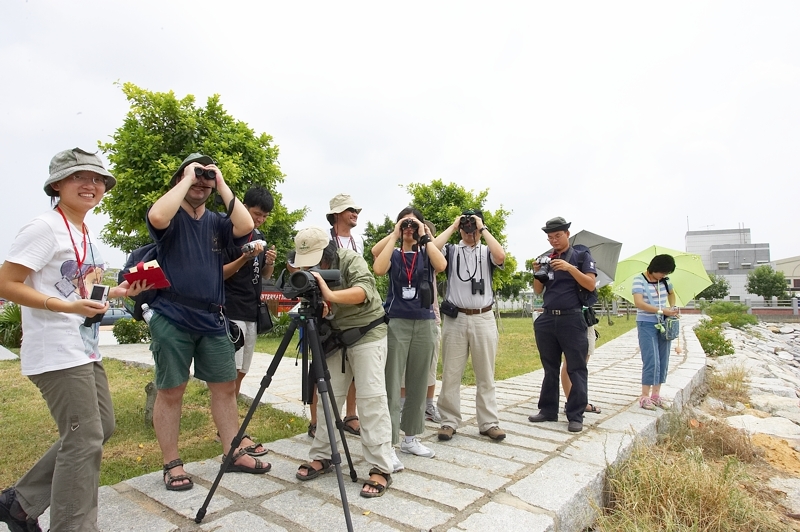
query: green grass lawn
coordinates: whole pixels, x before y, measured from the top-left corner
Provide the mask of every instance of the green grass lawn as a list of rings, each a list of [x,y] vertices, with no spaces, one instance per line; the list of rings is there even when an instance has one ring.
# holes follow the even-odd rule
[[[152,428],[144,423],[145,385],[153,379],[153,371],[106,358],[104,365],[108,375],[115,410],[116,431],[105,446],[101,472],[101,485],[112,484],[162,468],[161,454]],[[38,390],[27,378],[20,375],[20,361],[0,361],[0,437],[5,443],[5,452],[0,455],[0,487],[10,486],[43,454],[58,437],[58,431]],[[222,445],[215,441],[216,430],[210,417],[208,388],[201,382],[192,380],[187,387],[183,406],[179,444],[181,457],[186,463],[221,455]],[[247,429],[256,441],[270,442],[306,431],[307,420],[291,415],[267,405],[259,405]],[[241,420],[250,406],[240,401],[239,406]]]
[[[495,376],[498,381],[540,369],[541,365],[533,334],[532,318],[510,318],[501,317],[499,324],[500,332],[500,339],[495,368]],[[596,344],[599,346],[635,328],[635,316],[631,316],[629,320],[624,317],[613,319],[613,325],[608,325],[606,318],[602,317],[600,323],[596,326],[601,335]],[[257,340],[256,351],[273,354],[277,351],[281,338],[262,336]],[[474,375],[470,359],[461,382],[466,385],[475,384]],[[297,332],[294,337],[285,356],[294,356],[297,343]],[[438,373],[441,378],[441,358]]]

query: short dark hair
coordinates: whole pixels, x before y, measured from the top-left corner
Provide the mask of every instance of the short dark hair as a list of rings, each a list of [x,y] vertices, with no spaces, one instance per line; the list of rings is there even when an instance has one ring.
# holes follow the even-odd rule
[[[424,222],[424,217],[420,211],[414,207],[409,206],[400,211],[397,217],[396,221],[399,221],[406,216],[410,214],[412,215],[422,222]]]
[[[330,240],[327,246],[323,249],[323,253],[320,262],[320,267],[327,269],[332,265],[337,253],[337,245],[334,240]]]
[[[473,215],[477,216],[482,220],[480,221],[485,221],[484,216],[481,210],[479,209],[467,209],[463,211],[462,212],[462,216],[466,216]]]
[[[663,273],[669,275],[675,271],[676,265],[673,256],[666,254],[661,254],[653,257],[648,266],[647,271],[650,273]]]
[[[274,207],[274,199],[271,193],[265,188],[261,186],[254,186],[247,191],[244,196],[243,203],[248,207],[254,207],[259,209],[266,213],[270,213]]]

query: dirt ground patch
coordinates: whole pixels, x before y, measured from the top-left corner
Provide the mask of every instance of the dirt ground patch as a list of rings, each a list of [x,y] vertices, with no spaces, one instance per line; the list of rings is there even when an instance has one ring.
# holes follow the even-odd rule
[[[800,475],[800,453],[794,450],[786,440],[763,434],[752,434],[751,439],[753,444],[764,450],[764,459],[773,467],[778,470],[789,474]]]

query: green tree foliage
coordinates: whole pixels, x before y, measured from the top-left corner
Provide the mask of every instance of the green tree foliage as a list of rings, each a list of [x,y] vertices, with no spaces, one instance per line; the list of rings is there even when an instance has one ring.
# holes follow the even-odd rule
[[[723,323],[729,323],[732,327],[741,329],[748,325],[756,325],[758,321],[757,317],[747,313],[748,309],[746,305],[740,303],[727,301],[717,301],[712,303],[704,305],[703,308],[704,312],[711,317],[711,321],[716,325],[721,325]]]
[[[510,280],[502,285],[497,291],[498,296],[504,299],[518,298],[521,292],[530,289],[533,279],[532,273],[525,271],[518,271],[513,273]]]
[[[719,276],[712,273],[707,274],[712,282],[712,284],[699,293],[694,299],[699,299],[703,298],[707,300],[722,300],[730,293],[730,284],[724,276]]]
[[[777,272],[768,265],[763,265],[756,268],[753,272],[749,273],[747,278],[746,289],[748,293],[758,295],[770,300],[772,297],[785,298],[787,285],[783,272]]]
[[[602,308],[606,315],[607,319],[608,325],[613,325],[612,317],[610,311],[614,298],[612,285],[608,284],[598,289],[598,300],[600,301]]]
[[[385,216],[384,221],[380,224],[375,224],[368,222],[363,234],[364,242],[364,257],[372,271],[374,260],[371,250],[375,245],[393,230],[396,222],[388,216]],[[376,285],[381,296],[385,301],[388,291],[388,274],[381,276],[376,276]]]
[[[488,193],[488,189],[476,193],[461,186],[453,183],[446,184],[441,180],[433,180],[430,184],[414,183],[410,184],[405,187],[412,197],[410,204],[420,210],[425,218],[435,225],[438,233],[451,225],[457,216],[467,209],[480,209],[484,216],[484,222],[498,242],[505,247],[506,237],[504,233],[506,226],[506,220],[510,212],[501,207],[493,212],[486,210],[484,206]],[[512,280],[517,268],[517,263],[514,257],[507,253],[504,268],[495,271],[493,282],[493,289],[499,292],[506,285],[511,285],[516,282]],[[451,238],[451,242],[455,243],[459,241],[460,237],[457,231]]]
[[[288,212],[282,204],[276,185],[284,180],[278,161],[279,151],[271,136],[264,133],[258,135],[243,122],[236,120],[223,109],[218,95],[209,97],[205,107],[197,107],[191,94],[179,100],[172,91],[166,93],[150,92],[131,83],[125,83],[120,87],[131,105],[123,124],[112,136],[112,142],[98,144],[111,163],[111,171],[117,179],[117,186],[106,194],[98,209],[109,215],[111,220],[101,233],[101,239],[108,244],[128,252],[150,241],[145,222],[146,210],[170,188],[170,178],[187,154],[198,152],[210,156],[218,163],[226,182],[240,199],[251,186],[260,185],[270,190],[275,199],[275,208],[261,229],[265,234],[268,245],[275,244],[280,258],[292,247],[293,226],[305,216],[306,209]],[[208,208],[224,211],[225,207],[209,199]]]
[[[2,307],[2,311],[0,311],[0,345],[11,348],[21,348],[22,330],[21,307],[13,302],[6,302]]]

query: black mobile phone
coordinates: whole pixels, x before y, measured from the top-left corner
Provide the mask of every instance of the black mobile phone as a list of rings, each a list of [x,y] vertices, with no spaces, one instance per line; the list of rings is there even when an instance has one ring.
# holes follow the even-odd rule
[[[109,287],[105,285],[93,285],[93,287],[89,299],[98,301],[102,303],[106,302],[108,297]],[[90,318],[86,317],[83,325],[87,327],[102,320],[104,313],[100,313]]]

